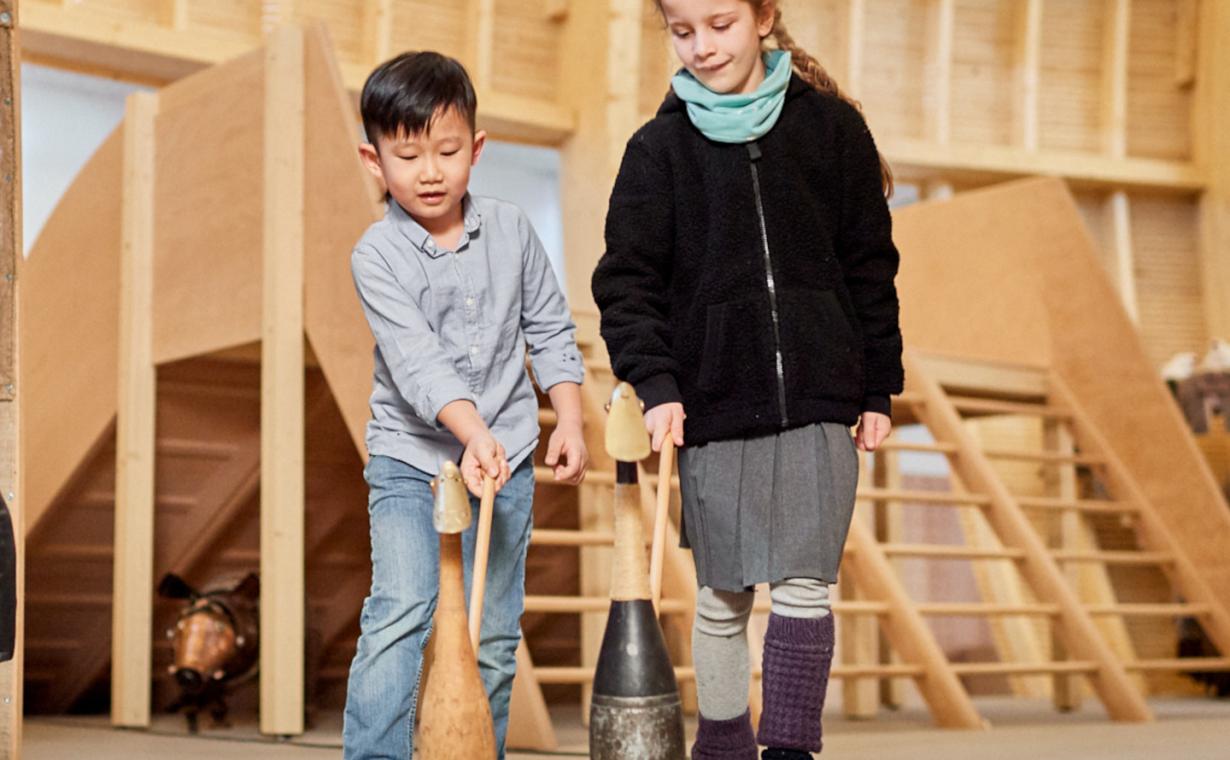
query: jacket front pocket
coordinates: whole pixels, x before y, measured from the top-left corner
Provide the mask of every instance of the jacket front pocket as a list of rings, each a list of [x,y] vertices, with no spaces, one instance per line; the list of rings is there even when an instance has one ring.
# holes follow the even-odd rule
[[[860,332],[842,308],[836,293],[831,290],[786,290],[782,294],[784,360],[788,387],[791,395],[802,397],[818,397],[860,402],[864,392],[863,348]]]
[[[773,340],[765,305],[755,298],[738,301],[710,305],[706,312],[703,347],[697,378],[697,386],[715,402],[749,394],[758,396],[772,387],[773,369],[768,358],[766,342]]]

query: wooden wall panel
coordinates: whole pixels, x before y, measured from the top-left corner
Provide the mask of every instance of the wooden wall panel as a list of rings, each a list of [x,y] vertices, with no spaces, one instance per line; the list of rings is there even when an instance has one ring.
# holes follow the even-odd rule
[[[951,92],[949,96],[951,111],[951,141],[988,145],[1007,145],[1013,137],[1015,66],[1014,56],[1017,15],[1015,4],[998,0],[959,0],[956,4]]]
[[[661,16],[650,2],[646,2],[646,10],[642,18],[640,80],[638,109],[645,120],[652,118],[670,88],[670,78],[678,69],[680,65]]]
[[[1102,5],[1085,0],[1046,0],[1043,4],[1041,67],[1039,91],[1039,142],[1041,148],[1095,152],[1100,149],[1099,130],[1103,28]]]
[[[393,55],[408,50],[434,49],[459,53],[462,48],[466,2],[459,2],[445,4],[428,0],[395,0],[393,7],[393,31],[391,50]]]
[[[293,0],[294,19],[302,22],[323,21],[327,23],[330,36],[339,60],[368,64],[364,55],[365,43],[364,36],[365,6],[370,4],[361,0]]]
[[[261,106],[264,88],[260,51],[175,83],[163,91],[158,120],[156,182],[161,191],[155,205],[154,359],[159,363],[256,341],[260,335],[261,273]]]
[[[1178,41],[1176,32],[1178,4],[1173,0],[1133,0],[1130,27],[1127,125],[1128,155],[1177,159],[1188,158],[1191,154],[1191,90],[1177,85],[1175,76]]]
[[[921,138],[924,121],[922,94],[925,89],[925,72],[920,64],[925,58],[926,29],[929,18],[928,3],[917,0],[866,0],[866,29],[864,68],[860,76],[862,87],[861,98],[870,124],[878,139],[898,137]]]
[[[87,11],[97,13],[118,23],[134,21],[142,21],[150,23],[162,23],[169,21],[171,3],[164,0],[72,0],[71,4]]]
[[[1185,198],[1134,197],[1132,204],[1132,233],[1142,338],[1150,361],[1157,367],[1178,351],[1203,352],[1207,338],[1204,315],[1198,253],[1198,213],[1195,204]]]
[[[190,26],[218,32],[251,37],[254,44],[258,41],[262,32],[262,4],[248,0],[188,0],[188,22]]]
[[[492,86],[497,91],[549,100],[554,98],[559,86],[559,72],[562,65],[561,52],[563,25],[547,17],[541,0],[497,0],[495,4],[496,22],[493,53]]]
[[[848,89],[850,78],[846,65],[850,42],[848,32],[850,0],[786,0],[783,4],[783,20],[788,30],[797,43],[821,63],[843,89]]]

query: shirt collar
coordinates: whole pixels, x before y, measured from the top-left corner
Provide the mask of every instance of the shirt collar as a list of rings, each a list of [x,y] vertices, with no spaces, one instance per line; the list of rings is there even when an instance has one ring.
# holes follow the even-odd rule
[[[393,221],[396,226],[414,247],[433,258],[437,258],[451,251],[440,249],[435,243],[429,232],[420,224],[398,203],[390,197],[387,202],[387,214]],[[473,202],[471,195],[467,192],[462,201],[464,230],[456,250],[461,250],[479,229],[482,217],[481,213]]]

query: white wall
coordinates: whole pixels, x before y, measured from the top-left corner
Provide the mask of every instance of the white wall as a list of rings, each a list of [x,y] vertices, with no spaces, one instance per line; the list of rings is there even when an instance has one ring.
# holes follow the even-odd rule
[[[24,248],[28,252],[57,203],[83,165],[123,118],[126,95],[141,88],[125,83],[28,64],[22,67],[22,139]],[[562,228],[559,200],[559,152],[549,149],[490,142],[472,176],[472,189],[476,194],[498,197],[517,203],[526,211],[541,238],[559,278],[563,283]]]

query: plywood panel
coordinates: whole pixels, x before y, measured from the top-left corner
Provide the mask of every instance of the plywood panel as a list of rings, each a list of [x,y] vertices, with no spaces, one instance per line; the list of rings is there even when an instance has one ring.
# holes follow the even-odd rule
[[[117,130],[95,153],[56,207],[22,267],[23,295],[19,307],[21,368],[20,375],[22,418],[39,420],[39,424],[24,426],[21,437],[26,461],[37,464],[22,470],[26,490],[27,530],[33,530],[52,498],[111,423],[115,412],[118,296],[118,254],[120,246],[120,199],[121,139]],[[73,371],[64,371],[66,357],[72,357]],[[70,308],[73,319],[64,318]]]
[[[495,64],[492,68],[492,86],[495,90],[547,100],[555,99],[559,84],[559,71],[563,63],[561,59],[562,24],[548,18],[540,0],[497,0],[495,4],[496,24],[492,57]]]
[[[861,77],[861,98],[870,126],[878,139],[901,137],[921,138],[924,121],[923,94],[926,89],[925,73],[920,63],[925,59],[925,31],[929,18],[928,3],[920,0],[867,0],[864,48],[867,52]]]
[[[393,35],[391,45],[393,55],[409,50],[435,50],[454,56],[460,55],[463,49],[465,2],[442,3],[425,0],[395,0],[393,6]]]
[[[154,359],[161,363],[254,341],[259,338],[261,278],[261,105],[264,92],[262,58],[258,52],[200,73],[163,90],[157,126],[157,185],[160,190],[155,206]]]
[[[349,254],[367,226],[382,216],[370,176],[360,164],[357,153],[358,118],[316,31],[309,31],[305,57],[306,152],[305,183],[308,188],[329,187],[331,193],[308,192],[305,199],[305,329],[357,450],[365,457],[364,430],[370,414],[367,406],[373,369],[373,339],[353,288]]]
[[[1177,51],[1178,4],[1172,0],[1133,0],[1130,31],[1127,123],[1128,155],[1164,158],[1188,158],[1191,154],[1191,92],[1175,82],[1175,66]]]
[[[1015,4],[1001,0],[959,0],[956,5],[952,70],[952,88],[950,97],[952,141],[1002,145],[1009,144],[1013,136],[1012,120],[1014,114],[1015,34],[1017,27],[1017,11]]]
[[[1046,0],[1041,4],[1043,9],[1039,98],[1039,120],[1040,146],[1045,149],[1096,151],[1100,148],[1099,127],[1102,47],[1104,18],[1101,12],[1104,5],[1086,0]]]
[[[1158,367],[1178,351],[1194,351],[1202,355],[1207,338],[1198,253],[1198,209],[1190,199],[1159,197],[1135,197],[1132,202],[1132,235],[1141,333],[1147,355],[1154,366]]]

